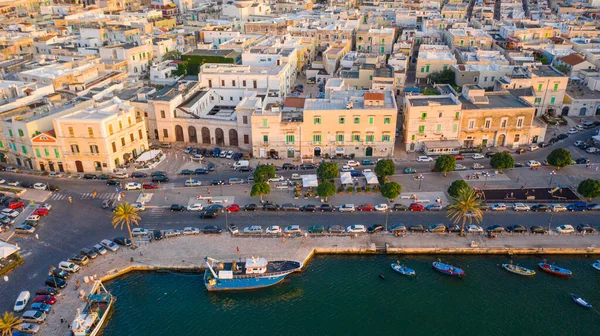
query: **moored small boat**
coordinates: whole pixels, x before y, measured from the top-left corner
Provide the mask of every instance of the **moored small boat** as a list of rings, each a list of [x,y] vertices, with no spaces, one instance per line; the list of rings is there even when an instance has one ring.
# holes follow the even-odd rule
[[[572,299],[579,305],[586,308],[592,308],[592,305],[590,304],[582,298],[576,295],[571,293]]]
[[[544,262],[538,264],[539,268],[548,273],[559,276],[569,276],[573,274],[570,270],[557,266],[548,264],[545,260]]]
[[[592,267],[599,271],[600,271],[600,260],[597,260],[593,265],[592,263]]]
[[[99,334],[103,324],[106,320],[116,300],[116,298],[109,293],[103,285],[99,282],[98,292],[94,294],[90,294],[87,298],[87,303],[82,313],[78,310],[76,318],[70,325],[71,335],[76,336],[95,336]]]
[[[455,267],[451,265],[445,264],[439,261],[432,263],[433,268],[440,272],[448,275],[459,276],[465,276],[466,274],[462,269]]]
[[[519,274],[517,275],[532,276],[536,274],[536,272],[535,271],[527,268],[516,265],[510,264],[503,264],[502,267],[508,271],[512,273]]]
[[[400,263],[392,263],[391,265],[392,269],[399,273],[403,275],[414,275],[417,273],[412,269],[407,267],[399,264]]]

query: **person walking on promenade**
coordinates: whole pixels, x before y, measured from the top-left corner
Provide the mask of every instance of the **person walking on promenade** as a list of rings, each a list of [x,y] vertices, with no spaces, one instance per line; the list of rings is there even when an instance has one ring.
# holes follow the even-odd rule
[[[68,198],[69,203],[72,203],[72,198],[70,195]]]

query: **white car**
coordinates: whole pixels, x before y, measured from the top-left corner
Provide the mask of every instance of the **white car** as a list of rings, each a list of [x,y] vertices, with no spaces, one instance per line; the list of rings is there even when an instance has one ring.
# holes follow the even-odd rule
[[[578,147],[579,146],[583,144],[584,142],[582,140],[578,140],[574,142],[574,146]]]
[[[574,233],[575,231],[572,225],[571,225],[565,224],[567,225],[562,225],[556,228],[556,231],[560,234],[565,234]]]
[[[232,158],[234,153],[233,154],[233,150],[232,152],[231,150],[227,152],[226,157],[227,159],[231,159]]]
[[[262,233],[263,231],[261,226],[252,226],[244,228],[243,232],[247,234],[255,234]]]
[[[353,167],[358,166],[361,164],[357,161],[352,160],[348,160],[346,164],[348,166]]]
[[[144,228],[134,228],[131,230],[132,236],[147,236],[150,234],[149,230],[148,230]]]
[[[108,251],[104,248],[105,247],[99,244],[97,244],[93,246],[93,250],[97,253],[101,255],[105,255],[107,252]]]
[[[39,325],[35,323],[21,323],[15,328],[19,331],[20,331],[25,334],[36,334],[38,333],[40,329],[40,325]]]
[[[141,190],[142,188],[142,184],[134,182],[130,182],[125,185],[125,190]]]
[[[473,165],[473,169],[475,170],[480,169],[484,169],[484,166],[483,165],[478,163],[474,163]]]
[[[12,218],[16,218],[20,213],[17,211],[12,209],[6,208],[1,211],[1,213],[4,215]]]
[[[366,227],[363,225],[356,224],[358,225],[353,225],[349,226],[346,228],[346,232],[351,233],[365,233],[366,231]]]
[[[102,240],[99,244],[108,250],[115,252],[119,250],[119,246],[114,242],[110,240],[106,239]]]
[[[347,165],[343,165],[341,169],[342,172],[350,172],[354,170],[353,167]]]
[[[62,174],[59,172],[52,172],[47,176],[54,178],[58,178],[62,177]]]
[[[35,183],[33,186],[34,189],[39,190],[45,190],[47,189],[47,185],[46,185],[42,183]]]
[[[198,228],[190,227],[185,227],[183,230],[182,234],[185,235],[198,235],[200,234],[200,230]]]
[[[567,208],[564,206],[560,204],[553,204],[549,207],[551,208],[553,212],[562,212],[567,211]]]
[[[540,148],[539,147],[538,145],[532,145],[528,147],[528,150],[532,152]]]
[[[269,182],[277,182],[284,181],[284,177],[283,176],[275,175],[274,176],[274,177],[268,179]]]
[[[51,210],[52,209],[52,205],[48,204],[49,203],[44,203],[43,205],[42,203],[40,207],[45,208],[48,210]]]
[[[502,203],[498,203],[496,204],[492,204],[494,205],[490,206],[490,210],[495,211],[506,211],[506,205]]]
[[[483,233],[484,231],[480,226],[476,225],[468,225],[466,231],[469,233]]]
[[[30,292],[28,291],[22,291],[19,295],[16,301],[13,309],[15,312],[19,312],[25,309],[26,306],[30,298]]]
[[[417,162],[433,162],[433,158],[426,156],[420,156],[417,158]]]
[[[185,181],[185,186],[188,187],[195,187],[200,186],[202,185],[200,181],[191,179]]]
[[[285,233],[300,233],[302,232],[299,226],[300,225],[293,225],[286,227],[284,230]]]
[[[514,203],[513,206],[513,210],[516,211],[530,211],[530,207],[527,205],[523,203]]]
[[[14,186],[16,187],[20,186],[20,182],[18,181],[9,181],[7,184],[10,186]]]
[[[458,171],[462,171],[467,170],[467,167],[461,164],[455,164],[455,169],[453,170]]]
[[[541,166],[541,163],[535,160],[530,160],[527,162],[527,166],[530,167],[537,167]]]
[[[374,207],[376,211],[380,211],[383,212],[387,211],[389,208],[387,204],[379,204]]]
[[[570,134],[574,134],[578,132],[578,130],[574,128],[570,128],[567,133]]]
[[[302,180],[302,176],[299,174],[294,173],[294,174],[291,175],[291,180]]]
[[[284,189],[288,189],[289,187],[286,182],[281,182],[283,183],[277,183],[279,184],[275,185],[275,189],[279,189],[283,190]]]
[[[474,154],[472,158],[475,159],[483,159],[486,157],[483,154],[477,153],[475,154]]]
[[[271,234],[280,234],[282,231],[280,227],[276,225],[272,226],[271,226],[266,229],[266,233]]]
[[[373,172],[372,171],[372,169],[363,169],[362,174],[363,172],[363,175],[367,173]]]
[[[146,209],[145,205],[144,205],[140,203],[133,203],[130,205],[138,210],[136,211],[142,211],[146,210]]]
[[[188,205],[187,210],[190,211],[201,211],[203,208],[203,204],[199,203],[195,203],[195,204]]]
[[[583,131],[584,129],[585,128],[581,125],[579,124],[574,127],[579,131]]]
[[[117,178],[118,179],[124,179],[128,177],[128,174],[125,172],[118,172],[114,174],[113,173],[113,177]]]
[[[40,217],[39,215],[31,215],[27,217],[26,221],[35,221],[35,222],[39,221]]]
[[[590,147],[586,149],[586,152],[589,153],[594,153],[598,151],[598,148],[594,147]],[[10,183],[9,184],[10,186]]]
[[[6,183],[6,180],[5,180],[1,178],[0,179],[0,184],[2,184]]]
[[[6,167],[5,170],[7,172],[16,172],[14,173],[18,172],[18,169],[14,167]]]
[[[80,266],[71,262],[67,261],[62,261],[58,264],[58,268],[61,270],[63,270],[70,273],[74,273],[78,272],[81,268]],[[106,253],[106,250],[104,250],[105,252],[103,253]]]
[[[355,205],[353,204],[343,204],[338,207],[338,211],[341,212],[355,212]]]

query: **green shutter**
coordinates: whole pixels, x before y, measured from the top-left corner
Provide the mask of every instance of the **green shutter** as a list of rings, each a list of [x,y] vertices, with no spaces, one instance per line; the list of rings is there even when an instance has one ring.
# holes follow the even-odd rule
[[[0,148],[1,148],[5,147],[3,145],[3,143],[4,142],[0,141]]]
[[[555,104],[556,97],[552,96],[550,102],[551,105]]]
[[[9,129],[9,134],[12,138],[13,137],[13,133],[11,129]]]
[[[538,87],[538,91],[542,91],[543,88],[543,84],[539,84]]]
[[[439,124],[437,126],[437,132],[438,134],[442,132],[441,131],[442,126],[443,125]]]
[[[268,143],[268,135],[263,135],[263,142]]]
[[[426,65],[426,72],[428,73],[430,70],[430,65]]]
[[[453,132],[456,133],[457,131],[458,126],[459,125],[455,124],[453,126]]]
[[[44,148],[44,152],[46,157],[49,157],[50,155],[49,150],[46,148]]]
[[[22,152],[25,154],[29,153],[28,152],[26,146],[23,145],[22,148]]]
[[[558,91],[559,84],[554,84],[554,91]]]
[[[59,150],[58,149],[54,149],[55,154],[55,158],[60,158]]]
[[[369,117],[369,124],[374,124],[374,118],[373,117]]]
[[[263,121],[263,127],[268,127],[268,121],[269,120],[265,119]]]

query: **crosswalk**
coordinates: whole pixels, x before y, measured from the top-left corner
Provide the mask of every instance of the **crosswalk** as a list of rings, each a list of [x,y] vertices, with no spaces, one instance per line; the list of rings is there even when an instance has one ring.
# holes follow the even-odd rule
[[[163,215],[165,208],[152,208],[147,210],[148,214],[148,215],[144,217],[144,227],[149,229],[153,229],[157,228],[160,223],[160,219]]]
[[[58,201],[68,201],[69,196],[75,199],[85,200],[88,199],[93,199],[93,193],[52,193],[48,199]],[[100,200],[109,199],[116,199],[119,193],[99,193],[96,195],[96,199],[102,199]]]

